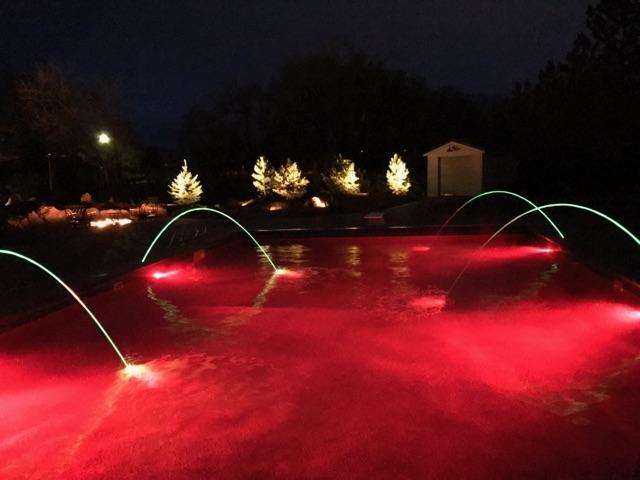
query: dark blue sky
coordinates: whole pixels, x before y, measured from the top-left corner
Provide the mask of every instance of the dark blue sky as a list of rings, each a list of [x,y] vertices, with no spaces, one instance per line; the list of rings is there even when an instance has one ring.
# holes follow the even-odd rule
[[[47,62],[55,62],[71,68],[80,74],[117,76],[123,81],[132,116],[146,140],[171,146],[182,115],[191,103],[231,81],[267,82],[279,64],[290,55],[316,49],[332,41],[344,41],[393,66],[424,77],[434,86],[449,84],[470,92],[494,94],[507,92],[515,81],[534,77],[549,58],[561,59],[571,46],[576,34],[584,28],[584,13],[589,0],[522,0],[338,1],[295,1],[275,0],[253,1],[103,1],[0,1],[0,63],[0,68],[19,70]]]

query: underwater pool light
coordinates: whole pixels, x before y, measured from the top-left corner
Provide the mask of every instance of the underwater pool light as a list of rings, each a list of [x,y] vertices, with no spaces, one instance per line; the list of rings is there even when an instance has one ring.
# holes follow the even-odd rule
[[[144,376],[148,371],[147,366],[143,365],[128,364],[122,371],[123,375],[128,378],[133,377],[139,378]]]
[[[119,372],[124,381],[135,379],[145,384],[150,387],[158,386],[161,379],[161,376],[158,371],[153,369],[147,364],[130,364]]]
[[[152,277],[155,279],[162,279],[167,277],[172,276],[178,273],[176,269],[171,271],[156,271],[152,273]]]
[[[440,310],[445,307],[447,299],[445,295],[428,295],[424,296],[417,297],[410,301],[410,305],[414,308],[422,310]]]
[[[536,252],[541,253],[555,253],[559,251],[559,249],[551,246],[547,246],[549,247],[536,247],[535,250]]]
[[[284,268],[278,268],[275,272],[276,277],[277,276],[281,276],[291,278],[300,278],[303,276],[303,272],[299,271],[291,270]]]
[[[621,310],[620,315],[621,319],[625,322],[632,323],[640,323],[640,308],[626,307]]]

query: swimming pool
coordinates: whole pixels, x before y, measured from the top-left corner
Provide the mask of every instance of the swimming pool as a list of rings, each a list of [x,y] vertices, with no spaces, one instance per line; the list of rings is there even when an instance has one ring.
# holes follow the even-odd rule
[[[640,463],[640,302],[637,296],[614,288],[610,279],[594,273],[556,245],[533,235],[507,234],[478,254],[485,235],[426,236],[290,237],[263,241],[267,252],[290,273],[276,276],[267,262],[246,242],[230,243],[188,258],[167,259],[138,269],[117,280],[111,289],[86,299],[129,360],[146,368],[139,377],[127,378],[112,350],[76,304],[0,335],[0,478],[524,478],[632,478]],[[471,260],[471,266],[449,294],[453,280]]]

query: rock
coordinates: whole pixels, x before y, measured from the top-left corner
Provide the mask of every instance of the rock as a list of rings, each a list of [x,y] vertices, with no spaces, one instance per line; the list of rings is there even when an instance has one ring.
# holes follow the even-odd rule
[[[280,201],[275,201],[270,204],[269,205],[267,209],[270,211],[275,211],[284,210],[288,208],[288,204],[284,202]]]
[[[33,211],[28,214],[26,218],[27,222],[27,225],[37,225],[45,223],[43,219],[37,212]]]
[[[95,207],[91,207],[91,208],[86,209],[85,213],[86,217],[90,219],[95,218],[99,215],[100,211],[96,208]]]
[[[139,206],[140,210],[143,215],[152,216],[166,216],[167,212],[166,208],[161,205],[156,203],[152,203],[148,202],[149,203],[142,203],[140,207]]]
[[[58,209],[52,206],[43,206],[38,209],[37,215],[39,215],[42,219],[48,223],[54,223],[66,221],[67,217],[65,211]]]
[[[12,227],[15,228],[22,229],[28,225],[28,219],[25,217],[13,217],[8,220],[8,224]]]
[[[305,206],[307,207],[318,208],[326,208],[330,205],[329,204],[328,200],[325,199],[317,196],[312,196],[306,203],[305,201]]]

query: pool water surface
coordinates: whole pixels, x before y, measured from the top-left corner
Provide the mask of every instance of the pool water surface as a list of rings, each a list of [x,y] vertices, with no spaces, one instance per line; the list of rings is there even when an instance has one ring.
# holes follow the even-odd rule
[[[85,299],[130,361],[143,367],[139,375],[129,376],[91,320],[74,304],[0,335],[0,479],[105,478],[632,478],[640,474],[640,305],[637,296],[612,289],[612,281],[594,273],[551,242],[511,233],[477,254],[485,235],[292,238],[263,242],[267,251],[288,273],[277,275],[250,244],[240,241],[205,251],[198,259],[169,259],[146,266],[120,278],[111,289]],[[448,295],[456,275],[472,260],[471,266]]]

